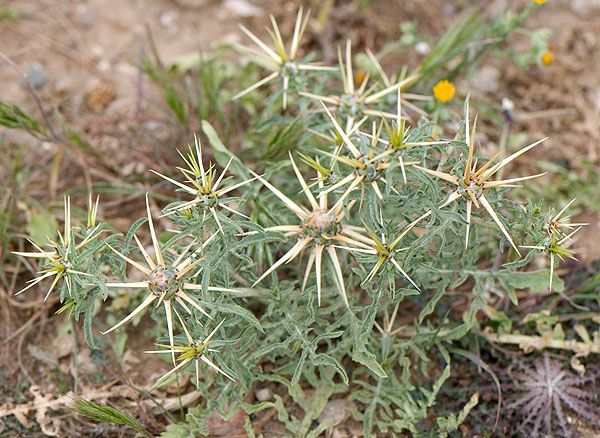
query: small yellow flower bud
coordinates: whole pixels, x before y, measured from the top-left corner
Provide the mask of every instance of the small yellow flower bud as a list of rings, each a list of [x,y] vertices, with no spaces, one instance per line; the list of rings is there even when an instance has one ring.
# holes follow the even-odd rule
[[[547,52],[546,52],[542,54],[541,57],[542,64],[547,66],[551,64],[553,60],[553,57],[551,53]]]

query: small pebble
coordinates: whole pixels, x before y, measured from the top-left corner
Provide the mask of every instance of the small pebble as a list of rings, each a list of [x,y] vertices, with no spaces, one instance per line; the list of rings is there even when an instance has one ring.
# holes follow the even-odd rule
[[[105,54],[105,50],[102,46],[97,44],[98,45],[95,45],[91,46],[89,53],[94,60],[97,60],[103,58]]]
[[[257,400],[261,402],[264,402],[269,400],[273,397],[272,396],[270,389],[266,388],[261,388],[263,389],[258,390],[255,395]]]
[[[180,7],[189,8],[198,8],[206,6],[212,0],[174,0],[176,4],[180,6]]]
[[[152,121],[149,121],[144,124],[144,125],[148,130],[153,131],[157,130],[160,128],[160,124],[156,122]]]
[[[124,363],[128,364],[135,365],[139,364],[141,361],[141,359],[129,350],[126,350],[123,356],[123,359]]]
[[[415,50],[418,54],[422,55],[426,55],[432,50],[427,42],[420,41],[422,42],[418,42],[415,46]]]
[[[78,373],[81,375],[90,375],[97,372],[97,365],[92,362],[91,358],[91,354],[89,349],[82,349],[77,356],[77,372],[75,371],[74,366],[74,362],[71,362],[71,369],[72,375],[76,375]]]
[[[260,17],[265,14],[263,9],[257,6],[246,0],[226,0],[224,6],[230,13],[240,17],[248,18],[249,17]]]
[[[94,15],[92,11],[88,9],[80,16],[80,20],[82,23],[83,24],[87,26],[91,25],[94,19]]]
[[[107,72],[111,69],[111,65],[110,61],[106,59],[101,59],[97,64],[98,71],[99,70],[103,72]]]
[[[496,68],[492,66],[488,65],[483,65],[471,79],[471,83],[472,87],[480,91],[485,92],[491,93],[496,92],[499,88],[499,84],[501,77],[501,72]]]
[[[456,10],[456,6],[448,2],[443,5],[441,10],[443,14],[447,16],[451,16],[455,14]]]
[[[94,15],[89,5],[81,3],[77,6],[76,10],[77,14],[76,16],[79,23],[84,26],[88,26],[91,25],[94,19]]]
[[[600,12],[600,0],[573,0],[568,3],[570,4],[572,11],[581,16],[589,17],[590,15],[595,13]]]
[[[27,72],[27,77],[32,86],[37,89],[41,88],[45,84],[46,80],[46,75],[42,65],[39,62],[35,61],[29,65]]]
[[[326,423],[330,423],[335,426],[341,423],[351,415],[349,409],[354,405],[352,401],[350,401],[343,399],[337,399],[335,400],[330,400],[327,402],[318,418],[320,424]]]
[[[54,339],[52,349],[57,358],[60,359],[70,355],[73,353],[73,337],[69,334],[62,334]]]
[[[595,88],[597,89],[589,91],[584,95],[587,99],[592,105],[592,106],[596,112],[600,113],[600,88]]]
[[[97,81],[90,84],[85,91],[85,104],[91,109],[96,112],[102,112],[106,107],[110,103],[116,98],[116,91],[115,87],[111,82],[105,81]]]
[[[159,20],[161,25],[166,28],[173,28],[175,25],[179,15],[177,11],[175,10],[170,10],[165,12],[160,16]]]

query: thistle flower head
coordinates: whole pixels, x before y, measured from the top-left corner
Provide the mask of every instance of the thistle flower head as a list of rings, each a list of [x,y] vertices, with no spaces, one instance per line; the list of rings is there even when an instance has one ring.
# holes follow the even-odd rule
[[[134,234],[135,241],[148,266],[145,266],[124,255],[113,247],[108,245],[116,254],[145,275],[148,279],[137,282],[123,282],[107,283],[107,287],[122,288],[147,289],[150,293],[143,302],[126,317],[103,334],[107,334],[130,321],[155,301],[157,307],[163,304],[168,328],[170,342],[173,346],[173,311],[187,331],[175,304],[189,314],[193,316],[191,306],[210,319],[211,317],[196,300],[189,295],[187,291],[201,289],[201,286],[184,280],[191,277],[192,272],[203,259],[199,255],[204,248],[217,236],[216,232],[196,250],[191,251],[192,246],[196,243],[194,239],[171,263],[167,261],[158,241],[150,211],[148,196],[146,194],[146,208],[149,227],[156,259],[152,259],[136,235]],[[208,287],[208,291],[226,291],[230,292],[233,290],[215,287]],[[173,351],[173,363],[175,359]]]
[[[247,216],[227,205],[227,200],[224,196],[236,189],[254,180],[250,179],[242,182],[224,187],[220,187],[224,177],[233,159],[232,157],[218,178],[216,178],[216,172],[213,165],[209,165],[208,169],[205,169],[202,158],[202,150],[201,143],[194,134],[195,146],[193,150],[190,146],[187,157],[182,154],[178,151],[180,155],[186,163],[187,168],[179,168],[186,180],[190,185],[183,184],[160,173],[152,170],[152,172],[178,187],[183,191],[195,197],[192,201],[188,201],[166,210],[165,215],[186,210],[195,206],[202,209],[204,220],[207,211],[213,216],[221,232],[223,232],[217,209],[221,209],[245,218],[249,219]]]
[[[377,142],[383,144],[396,151],[400,151],[407,148],[418,146],[437,144],[444,144],[449,142],[447,141],[434,141],[430,139],[428,141],[420,142],[408,142],[407,140],[409,132],[411,128],[407,125],[407,121],[403,115],[403,105],[407,105],[403,98],[403,94],[400,88],[397,91],[397,108],[395,116],[392,118],[391,125],[386,118],[382,114],[381,118],[381,122],[385,129],[388,136],[389,140],[385,140],[379,137],[377,138]],[[366,132],[361,134],[369,136]],[[381,127],[378,131],[381,132]]]
[[[371,106],[382,102],[383,98],[389,95],[395,91],[403,88],[413,83],[418,75],[412,75],[386,87],[377,92],[378,84],[376,83],[369,85],[369,73],[366,74],[357,88],[355,87],[353,69],[351,47],[351,42],[348,38],[345,48],[345,63],[342,56],[342,50],[338,46],[338,52],[339,68],[341,72],[344,92],[341,96],[336,95],[324,96],[306,92],[300,92],[300,95],[318,100],[328,105],[330,110],[336,111],[340,113],[345,117],[346,121],[345,130],[349,131],[356,121],[362,117],[369,116],[373,116],[377,117],[381,115],[390,118],[394,118],[394,114],[383,112],[376,108],[372,108]]]
[[[572,237],[584,226],[589,225],[586,223],[569,223],[570,216],[563,216],[567,209],[576,199],[573,199],[556,214],[551,210],[548,215],[543,227],[547,235],[539,245],[529,246],[520,246],[523,248],[533,249],[546,252],[550,258],[550,267],[549,290],[552,290],[552,286],[555,267],[559,260],[563,261],[567,258],[573,260],[578,260],[575,256],[575,251],[568,249],[573,242]]]
[[[274,50],[245,27],[240,25],[241,29],[262,51],[240,46],[241,49],[256,56],[265,63],[272,73],[246,89],[234,96],[233,101],[260,87],[279,78],[283,81],[283,109],[285,110],[287,106],[287,96],[290,81],[301,71],[332,71],[337,69],[314,63],[303,64],[297,61],[297,55],[301,39],[308,23],[310,11],[303,18],[303,8],[300,8],[298,12],[293,35],[289,50],[287,50],[284,43],[278,25],[272,14],[270,17],[272,28],[267,30],[271,37],[275,50]]]
[[[165,294],[165,299],[169,299],[172,295],[178,291],[181,286],[181,279],[177,278],[175,268],[167,266],[168,267],[157,266],[151,273],[149,277],[149,290],[159,297]]]
[[[547,219],[544,225],[544,229],[549,236],[555,235],[559,238],[564,238],[567,234],[569,232],[576,228],[587,225],[587,223],[570,223],[571,215],[564,216],[564,214],[568,208],[572,205],[576,198],[574,198],[562,209],[558,213],[554,215],[552,211],[549,212]]]
[[[572,243],[571,239],[573,236],[581,227],[579,227],[571,233],[560,240],[557,238],[557,234],[554,233],[547,237],[540,245],[534,246],[520,246],[524,248],[534,249],[546,252],[549,255],[550,261],[549,290],[552,290],[554,271],[559,259],[563,261],[567,258],[577,261],[575,256],[575,252],[567,247]]]
[[[324,243],[334,237],[339,232],[341,227],[336,216],[331,212],[321,209],[310,212],[302,221],[302,227],[305,234],[315,239],[315,241]]]
[[[391,152],[386,152],[376,155],[372,148],[365,154],[354,144],[350,138],[351,133],[357,131],[361,122],[354,127],[348,132],[342,128],[325,104],[326,103],[320,102],[342,140],[342,144],[347,148],[352,157],[348,157],[339,155],[339,150],[334,154],[324,151],[319,152],[330,157],[334,160],[351,167],[353,171],[338,182],[332,185],[320,193],[319,197],[325,196],[329,193],[349,183],[351,183],[346,192],[349,193],[361,183],[363,194],[365,183],[370,184],[379,199],[384,199],[377,183],[383,176],[383,171],[388,168],[390,164],[388,156]],[[379,138],[374,132],[374,138]],[[373,146],[377,142],[373,141]],[[375,124],[372,128],[375,130]],[[361,198],[361,207],[362,205],[362,196]]]
[[[402,173],[404,185],[407,181],[405,165],[418,164],[415,162],[405,162],[402,153],[402,151],[408,148],[427,145],[445,144],[449,141],[434,141],[428,138],[428,141],[412,142],[407,141],[408,135],[411,127],[406,125],[406,120],[402,115],[402,108],[403,102],[401,89],[397,89],[397,111],[394,118],[390,124],[384,115],[381,116],[381,124],[378,130],[373,124],[372,133],[359,132],[364,135],[372,139],[372,147],[376,146],[380,143],[384,145],[387,150],[377,158],[390,157],[388,158],[397,157]],[[390,140],[384,140],[381,136],[383,126]]]
[[[396,253],[401,252],[407,248],[398,248],[398,244],[408,233],[415,226],[422,220],[429,216],[431,212],[427,212],[408,225],[398,237],[388,244],[385,235],[382,235],[379,239],[371,228],[363,221],[363,224],[365,228],[375,245],[370,251],[366,251],[359,249],[356,251],[369,252],[378,256],[378,260],[363,282],[364,284],[372,280],[383,265],[387,262],[389,262],[420,292],[421,290],[405,271],[400,264],[395,258]]]
[[[16,255],[31,258],[37,258],[45,261],[43,269],[38,272],[39,276],[29,281],[29,284],[14,295],[22,293],[49,277],[55,277],[44,298],[46,300],[60,280],[64,279],[70,297],[73,289],[72,276],[92,276],[90,274],[76,270],[73,262],[77,257],[78,251],[96,239],[101,232],[101,224],[96,225],[96,217],[98,206],[98,197],[94,206],[90,198],[90,203],[88,214],[87,228],[80,226],[80,231],[83,238],[78,244],[75,240],[75,228],[71,224],[71,206],[70,197],[65,197],[64,204],[64,213],[65,221],[63,234],[58,233],[58,243],[48,238],[50,250],[44,250],[34,242],[28,239],[38,252],[12,252]]]
[[[216,365],[206,357],[206,352],[216,352],[209,348],[209,344],[216,333],[225,321],[224,318],[204,340],[194,340],[182,320],[182,326],[189,343],[188,345],[172,345],[156,344],[165,350],[146,351],[146,353],[156,354],[172,352],[180,353],[176,360],[179,364],[175,366],[172,370],[159,378],[153,387],[157,387],[167,379],[171,375],[185,368],[190,362],[194,361],[195,365],[196,387],[199,388],[199,377],[200,373],[199,366],[200,361],[204,362],[216,371],[234,382],[232,377]]]
[[[317,200],[310,190],[290,153],[290,161],[305,195],[310,203],[311,209],[297,204],[267,181],[254,173],[255,177],[282,201],[288,209],[297,215],[300,221],[299,225],[282,225],[266,228],[266,230],[283,232],[287,236],[297,236],[298,240],[294,246],[255,281],[254,286],[282,265],[291,261],[301,254],[303,250],[312,244],[313,248],[310,253],[302,287],[304,291],[314,264],[316,269],[318,299],[319,305],[321,300],[321,275],[323,250],[327,251],[333,265],[339,290],[347,307],[349,306],[345,288],[342,270],[335,245],[340,243],[369,249],[373,242],[366,236],[364,228],[341,224],[345,214],[343,210],[343,202],[353,187],[344,193],[333,206],[329,207],[326,193]],[[319,180],[319,187],[323,189],[323,182]]]
[[[416,165],[415,167],[429,174],[456,186],[456,190],[450,194],[448,198],[440,207],[446,206],[459,199],[466,199],[466,217],[467,227],[464,247],[468,247],[472,206],[479,208],[480,204],[488,212],[518,255],[520,254],[510,235],[498,217],[485,195],[490,188],[519,187],[515,183],[539,177],[545,173],[530,176],[491,181],[490,178],[502,168],[515,159],[544,141],[547,137],[532,143],[495,164],[495,160],[499,157],[500,153],[493,156],[481,167],[477,169],[477,161],[475,157],[475,134],[477,118],[473,124],[473,130],[470,129],[469,114],[469,99],[467,98],[465,105],[465,119],[466,123],[465,132],[465,142],[468,147],[468,153],[462,169],[458,169],[459,175],[451,174],[429,169]]]

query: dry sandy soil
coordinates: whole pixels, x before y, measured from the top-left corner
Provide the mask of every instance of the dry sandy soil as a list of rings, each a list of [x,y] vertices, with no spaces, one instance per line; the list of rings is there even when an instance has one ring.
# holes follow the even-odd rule
[[[243,36],[236,24],[241,22],[261,35],[272,10],[288,34],[299,1],[188,0],[21,0],[3,2],[25,13],[17,21],[0,20],[0,51],[26,72],[37,62],[45,75],[37,91],[46,110],[57,108],[94,148],[111,161],[86,158],[66,151],[58,162],[55,158],[59,147],[52,143],[35,141],[26,134],[1,129],[3,156],[14,156],[17,144],[22,144],[24,164],[37,164],[24,189],[31,198],[44,203],[60,199],[67,188],[103,181],[116,184],[124,177],[143,175],[160,159],[151,153],[154,143],[173,141],[176,136],[149,102],[161,100],[137,67],[141,55],[150,53],[147,28],[151,30],[156,48],[164,62],[195,51],[210,51],[217,42],[242,42]],[[120,430],[94,425],[63,411],[50,417],[44,408],[33,418],[31,406],[47,404],[56,409],[68,401],[56,395],[72,388],[75,356],[79,365],[79,394],[102,401],[120,396],[120,404],[135,412],[156,413],[128,384],[147,389],[168,365],[159,361],[144,360],[144,372],[140,372],[140,351],[151,347],[151,341],[141,336],[132,336],[122,370],[114,361],[105,367],[94,362],[77,329],[77,350],[73,350],[73,336],[64,333],[64,316],[54,316],[56,303],[42,304],[43,290],[31,290],[24,300],[11,297],[25,279],[22,275],[10,290],[2,289],[2,315],[0,325],[0,412],[17,408],[18,416],[4,419],[7,424],[31,426],[38,431],[23,437],[55,432],[62,436],[99,436],[120,436]],[[567,161],[575,169],[581,169],[581,159],[600,165],[600,0],[550,0],[526,22],[526,28],[550,27],[555,61],[545,68],[535,66],[524,70],[504,60],[490,60],[481,75],[458,83],[459,94],[466,94],[470,82],[475,95],[499,107],[502,97],[509,97],[515,104],[516,121],[515,132],[523,131],[531,141],[547,135],[551,139],[532,156],[539,159]],[[359,14],[351,2],[337,1],[322,32],[311,31],[311,45],[331,61],[337,44],[347,35],[353,39],[354,47],[377,49],[385,42],[400,38],[400,22],[417,20],[419,33],[438,35],[449,26],[461,10],[453,2],[381,0]],[[0,61],[0,99],[15,103],[34,115],[40,114],[18,71],[6,63]],[[118,227],[126,228],[138,214],[141,196],[109,198],[99,214]],[[582,216],[591,225],[580,233],[580,260],[587,263],[600,259],[598,215],[588,210]],[[508,0],[473,1],[489,11],[502,11]],[[497,141],[499,130],[483,121],[482,141]],[[33,385],[19,401],[12,390],[27,378]],[[350,425],[340,429],[339,437],[362,433]],[[233,435],[239,432],[239,421],[223,433]],[[517,48],[527,40],[517,34],[512,41]],[[419,60],[414,53],[402,60],[410,64]],[[126,135],[129,126],[136,125],[136,136]],[[101,387],[94,379],[101,374],[105,379]],[[6,177],[6,170],[0,162],[0,178]],[[587,205],[599,205],[597,195]],[[191,393],[188,405],[193,404],[197,396]],[[139,181],[140,192],[149,188]],[[84,196],[76,200],[83,207]],[[17,333],[26,321],[31,323]],[[526,4],[529,0],[510,2]]]

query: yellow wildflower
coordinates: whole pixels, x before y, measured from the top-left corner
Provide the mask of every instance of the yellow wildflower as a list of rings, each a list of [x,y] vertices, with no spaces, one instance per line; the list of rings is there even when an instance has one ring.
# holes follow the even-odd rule
[[[442,102],[446,102],[450,100],[454,96],[455,92],[455,88],[453,84],[447,80],[442,80],[437,83],[433,88],[434,95],[438,100]]]
[[[546,52],[542,54],[541,57],[542,64],[547,66],[551,64],[553,60],[553,57],[551,53],[547,52]]]
[[[534,2],[538,4],[542,4],[546,2],[548,0],[533,0]]]

